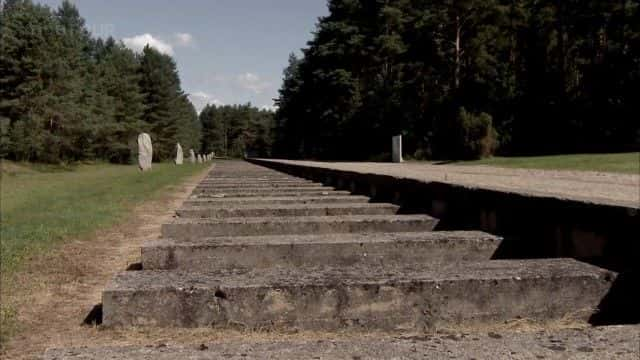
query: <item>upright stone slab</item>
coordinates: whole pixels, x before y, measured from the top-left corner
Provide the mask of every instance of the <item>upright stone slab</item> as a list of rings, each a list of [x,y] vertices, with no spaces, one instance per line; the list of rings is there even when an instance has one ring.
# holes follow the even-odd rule
[[[177,143],[176,148],[176,155],[175,164],[178,165],[182,165],[184,160],[183,151],[182,147],[181,147],[180,143]]]
[[[198,154],[197,157],[197,162],[201,164],[202,163],[203,163],[202,155],[200,154]]]
[[[189,160],[191,164],[195,164],[196,162],[196,157],[195,153],[193,149],[190,149],[190,156]]]
[[[146,171],[151,170],[152,166],[152,161],[153,153],[152,144],[150,136],[146,133],[141,133],[138,137],[138,164],[141,171]]]
[[[403,162],[402,153],[402,135],[397,135],[399,136],[393,136],[392,139],[392,162],[396,163],[400,163]]]

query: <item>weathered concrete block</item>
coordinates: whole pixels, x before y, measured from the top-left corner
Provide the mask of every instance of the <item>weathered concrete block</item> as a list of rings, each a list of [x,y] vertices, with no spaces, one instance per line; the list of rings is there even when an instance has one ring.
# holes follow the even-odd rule
[[[386,266],[394,266],[410,264],[422,265],[430,263],[489,260],[496,251],[501,242],[501,238],[481,232],[435,232],[400,233],[371,233],[311,235],[285,235],[205,238],[186,242],[162,239],[144,244],[141,253],[143,270],[163,270],[176,269],[197,272],[205,272],[218,269],[243,268],[296,267],[329,265],[334,266],[349,266],[357,264],[366,264]]]
[[[205,198],[212,197],[216,198],[233,197],[295,197],[318,196],[343,196],[350,195],[350,192],[346,191],[330,190],[324,190],[302,191],[298,190],[282,191],[284,190],[276,191],[265,191],[255,189],[257,190],[245,191],[222,191],[193,193],[192,197],[201,198]]]
[[[182,147],[181,147],[180,143],[177,143],[176,146],[176,153],[175,164],[178,165],[182,165],[184,160],[184,156]]]
[[[241,217],[307,216],[327,216],[350,215],[373,215],[396,214],[399,208],[398,206],[390,204],[378,203],[347,203],[345,204],[286,204],[250,205],[246,206],[238,205],[232,207],[226,206],[222,207],[204,206],[193,207],[191,206],[178,209],[175,213],[182,218],[218,218]]]
[[[153,149],[151,140],[150,136],[146,133],[140,133],[137,140],[138,144],[138,166],[141,171],[147,171],[152,169]]]
[[[369,202],[369,198],[364,196],[336,195],[324,195],[322,196],[301,196],[257,197],[234,197],[204,198],[192,197],[184,202],[184,206],[228,206],[258,204],[320,204],[343,203],[365,203]]]
[[[402,151],[402,135],[397,135],[399,136],[393,136],[392,139],[392,162],[396,163],[400,163],[403,162]]]
[[[193,194],[202,194],[206,195],[211,194],[219,194],[221,193],[230,195],[251,193],[252,194],[261,194],[272,195],[280,193],[288,193],[292,192],[301,193],[320,193],[334,191],[336,190],[331,187],[318,186],[306,187],[290,187],[247,187],[241,188],[235,187],[219,188],[215,187],[211,188],[207,187],[197,187],[193,190]]]
[[[307,181],[300,180],[302,181],[271,181],[249,182],[245,181],[239,182],[229,182],[207,183],[201,182],[196,189],[232,189],[255,188],[290,188],[294,187],[301,188],[307,188],[322,187],[324,184]]]
[[[183,239],[190,239],[217,236],[235,236],[297,234],[317,234],[363,232],[407,232],[432,231],[438,220],[427,215],[353,215],[351,216],[268,217],[246,218],[205,219],[177,219],[170,223],[162,225],[162,236],[166,238]]]
[[[384,266],[314,267],[298,269],[272,267],[267,269],[231,269],[199,273],[176,271],[132,271],[118,274],[103,293],[103,325],[110,326],[226,327],[240,324],[247,328],[279,327],[314,330],[332,330],[351,327],[363,329],[405,330],[500,322],[516,319],[549,320],[571,317],[582,319],[592,314],[608,291],[617,274],[571,259],[503,260],[392,267]]]

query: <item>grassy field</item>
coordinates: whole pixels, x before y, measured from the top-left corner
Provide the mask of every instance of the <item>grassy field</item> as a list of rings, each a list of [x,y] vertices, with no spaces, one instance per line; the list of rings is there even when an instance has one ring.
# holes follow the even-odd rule
[[[602,154],[578,154],[530,157],[497,157],[474,161],[469,161],[458,163],[464,165],[488,165],[502,167],[565,170],[611,172],[640,174],[640,153],[634,153]]]
[[[125,218],[129,209],[136,204],[158,194],[164,188],[177,183],[203,169],[204,165],[192,165],[176,166],[172,164],[154,164],[153,172],[140,173],[135,166],[112,165],[108,164],[84,165],[70,168],[66,167],[39,165],[27,165],[8,162],[3,162],[0,194],[1,202],[0,206],[2,226],[0,230],[1,248],[0,259],[3,278],[17,270],[26,259],[43,252],[68,238],[76,238],[90,235],[94,231],[110,226]]]
[[[4,285],[1,292],[10,291],[17,286],[29,287],[33,284],[14,284],[13,277],[31,259],[37,259],[69,239],[90,239],[96,231],[108,228],[125,220],[137,204],[160,196],[162,192],[203,170],[208,165],[192,165],[176,166],[172,164],[154,164],[153,171],[141,174],[135,166],[102,164],[67,167],[16,163],[3,161],[0,167],[1,174],[0,189],[0,282]],[[0,306],[0,350],[5,341],[18,331],[16,308],[3,302]]]

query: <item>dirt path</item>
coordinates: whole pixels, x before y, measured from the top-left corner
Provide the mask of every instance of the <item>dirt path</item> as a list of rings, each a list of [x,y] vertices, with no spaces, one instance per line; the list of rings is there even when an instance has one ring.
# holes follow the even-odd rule
[[[38,358],[46,348],[54,346],[80,346],[92,344],[102,337],[100,329],[81,325],[84,318],[95,305],[101,303],[101,293],[105,285],[116,272],[123,271],[131,264],[139,261],[140,247],[142,243],[159,237],[161,224],[170,220],[175,210],[191,192],[197,183],[206,175],[205,171],[167,190],[159,199],[147,202],[135,209],[130,220],[111,229],[98,233],[93,239],[69,242],[50,254],[33,260],[25,271],[21,272],[10,287],[10,294],[3,296],[3,300],[13,305],[18,312],[19,334],[11,339],[0,357],[4,359],[29,359]]]
[[[399,164],[363,162],[327,162],[276,160],[285,163],[290,163],[355,172],[388,175],[400,178],[406,178],[424,181],[436,181],[461,185],[472,188],[483,188],[529,195],[561,198],[601,204],[618,205],[640,208],[640,175],[628,174],[575,171],[525,169],[516,169],[484,166],[438,165],[410,162]]]

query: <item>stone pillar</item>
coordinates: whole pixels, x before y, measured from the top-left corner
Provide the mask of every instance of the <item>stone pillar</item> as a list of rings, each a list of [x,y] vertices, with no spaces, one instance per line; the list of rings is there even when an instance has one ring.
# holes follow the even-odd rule
[[[189,160],[191,164],[195,164],[196,162],[196,157],[195,153],[193,149],[190,149],[190,156]]]
[[[183,151],[182,147],[181,147],[180,143],[177,143],[176,148],[176,153],[175,164],[178,165],[182,165],[184,160]]]
[[[402,153],[402,135],[392,136],[392,162],[397,163],[399,163],[403,162]]]
[[[146,133],[141,133],[138,137],[138,163],[140,171],[146,171],[151,170],[152,166],[152,162],[153,154],[152,144],[150,136]]]

